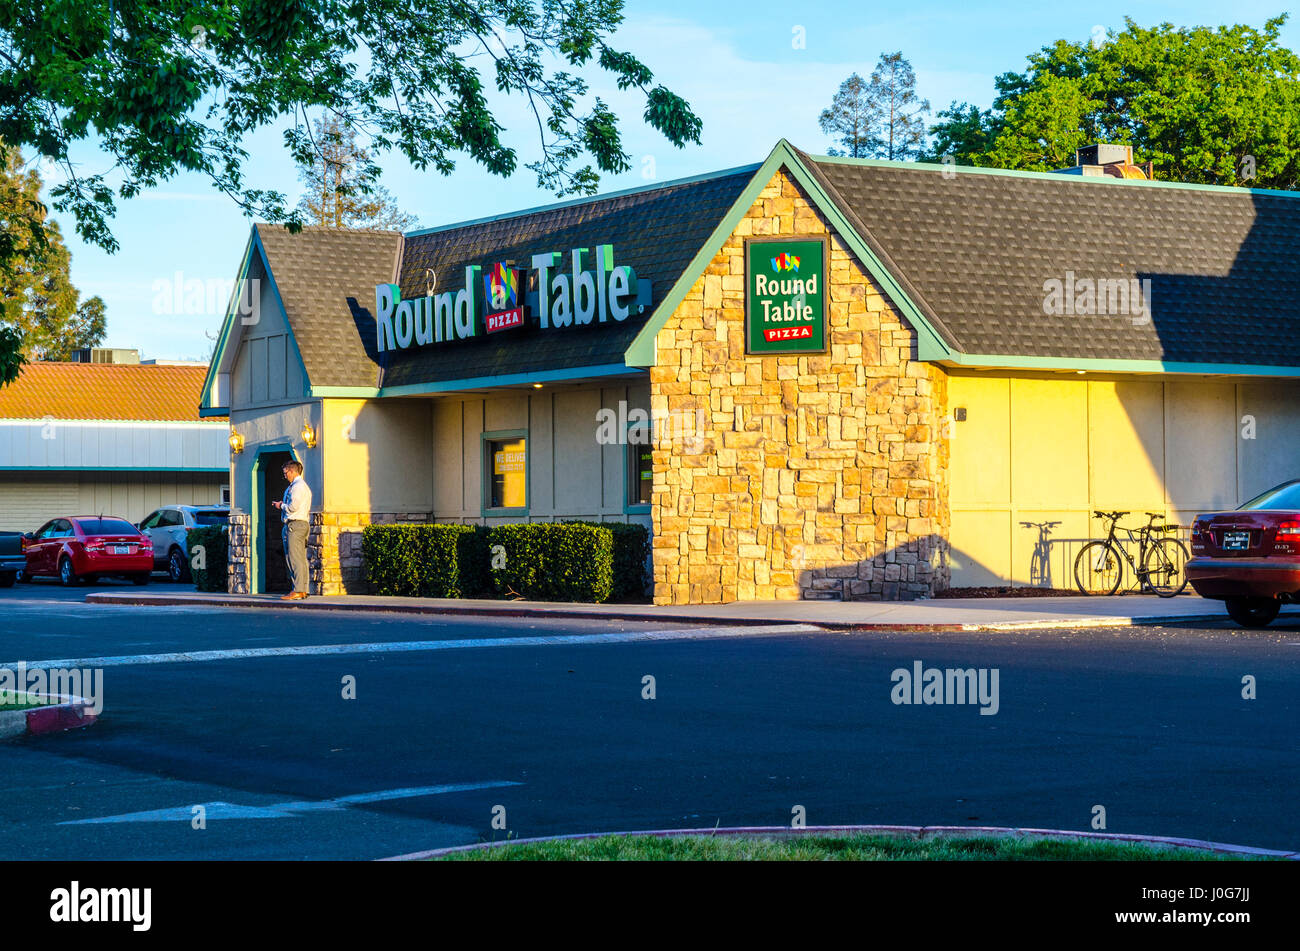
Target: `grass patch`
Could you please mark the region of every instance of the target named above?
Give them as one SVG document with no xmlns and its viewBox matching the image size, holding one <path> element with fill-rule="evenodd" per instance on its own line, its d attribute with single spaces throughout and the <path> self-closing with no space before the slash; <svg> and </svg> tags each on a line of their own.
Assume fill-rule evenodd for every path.
<svg viewBox="0 0 1300 951">
<path fill-rule="evenodd" d="M 54 704 L 62 701 L 22 692 L 0 689 L 0 712 L 25 710 Z"/>
<path fill-rule="evenodd" d="M 590 839 L 513 844 L 447 855 L 444 859 L 464 861 L 1039 861 L 1148 861 L 1152 860 L 1197 861 L 1246 858 L 1201 851 L 1098 840 L 997 837 L 991 836 L 917 838 L 879 834 L 830 834 L 813 833 L 792 835 L 656 836 L 611 835 Z"/>
</svg>

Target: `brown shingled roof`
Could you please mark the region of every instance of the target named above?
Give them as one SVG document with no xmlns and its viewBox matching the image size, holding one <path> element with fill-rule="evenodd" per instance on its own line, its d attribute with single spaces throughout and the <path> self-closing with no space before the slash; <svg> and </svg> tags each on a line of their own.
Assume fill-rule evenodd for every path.
<svg viewBox="0 0 1300 951">
<path fill-rule="evenodd" d="M 1011 173 L 963 169 L 945 176 L 936 165 L 854 162 L 799 155 L 863 238 L 952 347 L 967 353 L 1079 359 L 1158 360 L 1204 364 L 1300 365 L 1300 279 L 1296 249 L 1300 244 L 1300 197 L 1294 193 L 1090 179 L 1060 174 Z M 1149 280 L 1150 315 L 1045 313 L 1045 283 L 1067 277 L 1130 284 Z"/>
<path fill-rule="evenodd" d="M 173 421 L 199 421 L 198 407 L 207 367 L 199 365 L 107 364 L 36 362 L 24 366 L 18 379 L 8 386 L 0 386 L 0 418 L 19 419 L 79 419 Z"/>
<path fill-rule="evenodd" d="M 379 381 L 373 314 L 375 285 L 395 278 L 402 237 L 397 232 L 309 226 L 296 235 L 279 225 L 258 224 L 256 228 L 311 385 L 316 386 L 346 386 L 375 387 Z"/>
</svg>

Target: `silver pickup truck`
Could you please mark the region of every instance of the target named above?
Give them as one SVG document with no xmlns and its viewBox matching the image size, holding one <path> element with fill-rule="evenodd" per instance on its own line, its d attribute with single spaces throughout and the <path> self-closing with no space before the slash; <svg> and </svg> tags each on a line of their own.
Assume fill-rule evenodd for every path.
<svg viewBox="0 0 1300 951">
<path fill-rule="evenodd" d="M 19 572 L 25 570 L 26 563 L 23 548 L 23 533 L 15 532 L 0 532 L 0 588 L 5 588 L 13 586 L 18 577 Z"/>
</svg>

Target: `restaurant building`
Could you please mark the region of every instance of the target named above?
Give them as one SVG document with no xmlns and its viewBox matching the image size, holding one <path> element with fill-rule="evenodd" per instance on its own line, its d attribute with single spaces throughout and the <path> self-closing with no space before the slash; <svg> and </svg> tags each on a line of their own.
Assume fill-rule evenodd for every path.
<svg viewBox="0 0 1300 951">
<path fill-rule="evenodd" d="M 203 394 L 201 412 L 231 419 L 232 591 L 269 591 L 278 559 L 279 527 L 267 503 L 283 489 L 278 466 L 291 456 L 303 462 L 314 496 L 310 549 L 314 592 L 363 591 L 359 528 L 374 521 L 502 522 L 574 519 L 642 522 L 653 532 L 652 597 L 661 604 L 757 599 L 926 597 L 950 587 L 1024 583 L 1068 588 L 1075 550 L 1099 530 L 1094 509 L 1152 510 L 1184 523 L 1198 511 L 1228 507 L 1300 471 L 1300 194 L 1147 181 L 1134 165 L 1038 173 L 810 156 L 781 141 L 761 165 L 406 234 L 255 226 Z"/>
</svg>

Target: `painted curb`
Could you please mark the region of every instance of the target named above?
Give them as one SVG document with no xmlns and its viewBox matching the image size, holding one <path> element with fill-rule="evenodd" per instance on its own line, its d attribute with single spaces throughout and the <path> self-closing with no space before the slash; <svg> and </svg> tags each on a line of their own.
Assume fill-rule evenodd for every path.
<svg viewBox="0 0 1300 951">
<path fill-rule="evenodd" d="M 106 592 L 87 594 L 85 603 L 110 605 L 263 608 L 291 610 L 533 618 L 634 621 L 657 623 L 685 623 L 709 626 L 733 626 L 810 625 L 826 631 L 850 633 L 883 632 L 926 632 L 937 633 L 1029 631 L 1034 630 L 1130 627 L 1227 620 L 1224 613 L 1140 617 L 1130 616 L 1076 617 L 1066 616 L 1037 620 L 972 623 L 923 623 L 827 621 L 786 618 L 725 617 L 676 613 L 659 616 L 644 611 L 592 610 L 523 606 L 512 606 L 512 602 L 503 602 L 501 607 L 473 606 L 450 604 L 364 604 L 310 599 L 286 602 L 273 597 L 265 599 L 254 596 L 183 596 L 118 594 Z"/>
<path fill-rule="evenodd" d="M 18 711 L 0 711 L 0 740 L 26 735 L 40 735 L 90 727 L 97 721 L 99 715 L 91 711 L 91 704 L 84 698 L 72 695 L 56 695 L 61 703 Z"/>
<path fill-rule="evenodd" d="M 1270 850 L 1187 838 L 1047 829 L 969 826 L 845 825 L 841 826 L 811 826 L 798 830 L 787 827 L 741 827 L 652 830 L 629 832 L 583 833 L 492 842 L 421 851 L 380 859 L 376 861 L 414 861 L 473 851 L 500 848 L 513 845 L 592 839 L 616 835 L 656 837 L 685 836 L 728 836 L 751 835 L 788 836 L 847 833 L 886 834 L 918 838 L 997 835 L 1019 838 L 1053 838 L 1095 840 L 1173 847 L 1229 855 L 1239 855 L 1300 861 L 1300 852 Z"/>
</svg>

